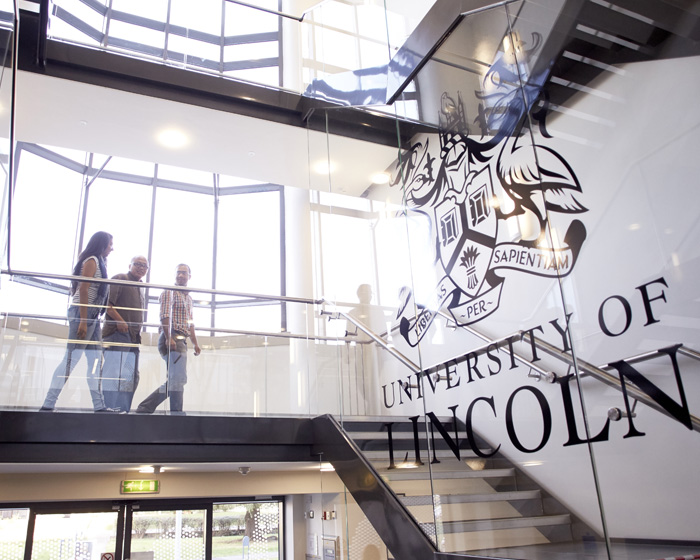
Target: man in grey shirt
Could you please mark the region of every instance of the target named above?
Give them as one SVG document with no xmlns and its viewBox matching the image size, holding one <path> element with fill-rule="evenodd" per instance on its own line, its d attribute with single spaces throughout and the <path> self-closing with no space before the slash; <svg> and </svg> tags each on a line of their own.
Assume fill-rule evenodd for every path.
<svg viewBox="0 0 700 560">
<path fill-rule="evenodd" d="M 104 358 L 102 370 L 102 390 L 106 406 L 124 412 L 129 412 L 139 379 L 138 367 L 142 329 L 145 311 L 144 288 L 129 285 L 113 284 L 110 288 L 109 305 L 102 334 L 104 349 Z M 140 282 L 148 270 L 148 259 L 143 256 L 135 256 L 132 260 L 127 274 L 116 274 L 113 279 Z"/>
</svg>

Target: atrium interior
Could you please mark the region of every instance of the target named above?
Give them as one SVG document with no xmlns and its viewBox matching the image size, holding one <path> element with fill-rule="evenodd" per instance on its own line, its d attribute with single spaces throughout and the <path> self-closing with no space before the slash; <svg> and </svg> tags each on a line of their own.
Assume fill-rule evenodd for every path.
<svg viewBox="0 0 700 560">
<path fill-rule="evenodd" d="M 290 560 L 443 560 L 458 558 L 649 560 L 700 557 L 697 467 L 700 399 L 698 161 L 700 138 L 700 7 L 686 0 L 114 0 L 0 0 L 0 171 L 3 176 L 0 221 L 0 560 L 184 560 L 248 558 Z M 115 307 L 141 319 L 124 322 L 125 343 L 107 337 L 111 297 L 130 290 L 142 298 L 136 307 Z M 95 403 L 111 389 L 116 355 L 119 380 L 129 366 L 128 405 L 100 408 Z M 87 279 L 79 265 L 97 231 L 114 241 Z M 192 309 L 181 332 L 164 312 L 164 299 L 190 297 Z M 62 379 L 55 404 L 45 406 L 72 347 L 81 351 Z M 80 306 L 96 316 L 90 342 L 78 330 Z M 160 386 L 165 400 L 146 415 L 142 406 Z M 89 285 L 105 302 L 80 299 Z M 169 328 L 181 338 L 163 345 Z M 127 275 L 140 259 L 142 276 Z"/>
</svg>

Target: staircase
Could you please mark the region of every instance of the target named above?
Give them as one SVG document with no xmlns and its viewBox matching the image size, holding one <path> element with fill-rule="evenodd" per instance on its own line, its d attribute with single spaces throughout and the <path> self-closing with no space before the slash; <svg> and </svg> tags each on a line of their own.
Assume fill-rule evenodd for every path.
<svg viewBox="0 0 700 560">
<path fill-rule="evenodd" d="M 437 431 L 431 439 L 429 450 L 424 421 L 418 420 L 419 461 L 416 461 L 414 426 L 410 420 L 390 417 L 361 417 L 344 421 L 343 428 L 379 474 L 389 485 L 440 551 L 460 553 L 562 542 L 573 541 L 572 516 L 557 504 L 552 505 L 551 499 L 545 500 L 543 490 L 536 488 L 517 471 L 515 467 L 497 454 L 488 459 L 479 457 L 466 447 L 466 440 L 460 446 L 460 461 Z M 455 433 L 451 419 L 440 419 L 448 433 Z M 390 430 L 394 461 L 388 440 Z"/>
<path fill-rule="evenodd" d="M 577 94 L 589 92 L 589 88 L 595 89 L 595 80 L 607 73 L 623 73 L 620 68 L 622 64 L 669 58 L 700 55 L 700 14 L 689 5 L 671 0 L 574 0 L 570 5 L 580 7 L 564 20 L 562 26 L 570 28 L 557 30 L 566 37 L 562 47 L 551 59 L 551 72 L 544 88 L 550 108 L 554 110 L 553 117 Z"/>
</svg>

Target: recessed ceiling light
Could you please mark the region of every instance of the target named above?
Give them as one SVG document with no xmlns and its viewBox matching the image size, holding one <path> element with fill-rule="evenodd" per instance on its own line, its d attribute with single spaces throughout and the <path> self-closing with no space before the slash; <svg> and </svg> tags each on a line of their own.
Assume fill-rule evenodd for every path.
<svg viewBox="0 0 700 560">
<path fill-rule="evenodd" d="M 189 143 L 189 139 L 187 135 L 179 129 L 165 129 L 157 134 L 157 139 L 159 143 L 168 148 L 177 149 L 184 147 Z"/>
<path fill-rule="evenodd" d="M 336 170 L 336 166 L 333 162 L 329 162 L 326 160 L 322 160 L 324 161 L 320 161 L 313 165 L 313 169 L 317 174 L 324 175 L 330 174 Z"/>
<path fill-rule="evenodd" d="M 372 175 L 371 179 L 372 183 L 379 185 L 387 184 L 390 181 L 390 177 L 388 173 L 383 172 L 381 173 L 377 173 L 373 175 Z"/>
</svg>

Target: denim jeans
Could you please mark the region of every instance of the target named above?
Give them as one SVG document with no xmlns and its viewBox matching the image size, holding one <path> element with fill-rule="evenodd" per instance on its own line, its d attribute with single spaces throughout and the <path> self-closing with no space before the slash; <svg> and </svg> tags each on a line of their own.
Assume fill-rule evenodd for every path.
<svg viewBox="0 0 700 560">
<path fill-rule="evenodd" d="M 136 411 L 142 413 L 153 413 L 157 407 L 170 397 L 170 412 L 183 412 L 183 402 L 184 386 L 187 381 L 186 367 L 187 361 L 187 346 L 186 339 L 176 339 L 176 350 L 171 350 L 165 341 L 165 335 L 161 333 L 158 343 L 159 352 L 166 363 L 167 373 L 167 381 L 153 392 L 140 403 Z"/>
<path fill-rule="evenodd" d="M 87 382 L 94 409 L 98 410 L 106 408 L 100 387 L 101 331 L 98 310 L 88 307 L 87 330 L 86 336 L 83 343 L 71 342 L 77 340 L 77 333 L 80 322 L 80 307 L 71 304 L 68 311 L 69 331 L 67 348 L 63 359 L 54 372 L 51 383 L 42 408 L 53 409 L 68 378 L 84 353 L 87 360 Z"/>
<path fill-rule="evenodd" d="M 117 331 L 103 339 L 104 346 L 101 380 L 101 387 L 105 403 L 107 407 L 129 412 L 131 407 L 134 393 L 139 381 L 138 364 L 140 351 L 138 346 L 120 346 L 123 345 L 132 345 L 130 332 L 123 333 Z M 119 343 L 110 347 L 109 343 Z"/>
</svg>

